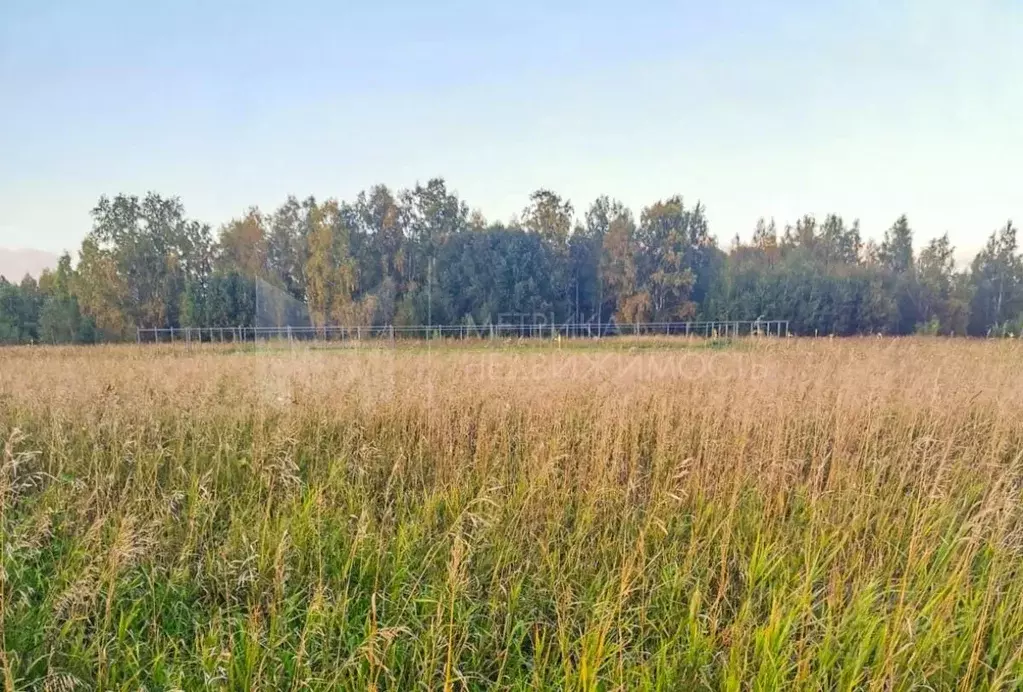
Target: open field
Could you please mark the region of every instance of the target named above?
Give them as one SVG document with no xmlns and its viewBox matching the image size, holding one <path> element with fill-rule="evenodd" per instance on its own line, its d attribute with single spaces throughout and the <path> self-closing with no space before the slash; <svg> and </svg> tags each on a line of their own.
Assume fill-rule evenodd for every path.
<svg viewBox="0 0 1023 692">
<path fill-rule="evenodd" d="M 547 689 L 600 690 L 727 688 L 1018 689 L 1023 679 L 1023 348 L 1018 342 L 921 339 L 793 340 L 674 347 L 662 341 L 594 347 L 237 350 L 214 346 L 0 349 L 0 400 L 3 675 L 6 689 Z"/>
</svg>

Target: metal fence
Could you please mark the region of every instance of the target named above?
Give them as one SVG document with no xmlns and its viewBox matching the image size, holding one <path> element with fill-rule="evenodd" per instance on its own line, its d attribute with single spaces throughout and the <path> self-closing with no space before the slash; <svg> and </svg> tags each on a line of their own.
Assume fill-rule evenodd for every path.
<svg viewBox="0 0 1023 692">
<path fill-rule="evenodd" d="M 137 328 L 137 343 L 207 343 L 255 342 L 267 340 L 343 341 L 452 339 L 456 340 L 485 339 L 493 340 L 559 338 L 592 338 L 622 336 L 669 336 L 699 338 L 731 338 L 757 336 L 789 336 L 789 320 L 722 321 L 709 321 L 620 323 L 517 323 L 398 326 L 394 325 L 330 326 L 221 327 Z"/>
</svg>

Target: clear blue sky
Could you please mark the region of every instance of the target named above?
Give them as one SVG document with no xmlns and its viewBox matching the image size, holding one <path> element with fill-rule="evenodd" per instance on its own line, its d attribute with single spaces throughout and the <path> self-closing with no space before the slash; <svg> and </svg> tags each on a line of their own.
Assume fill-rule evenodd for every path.
<svg viewBox="0 0 1023 692">
<path fill-rule="evenodd" d="M 948 230 L 961 251 L 976 250 L 988 233 L 1011 217 L 1023 223 L 1023 4 L 1018 0 L 867 0 L 828 2 L 755 0 L 522 2 L 258 2 L 1 0 L 0 13 L 0 246 L 74 250 L 91 225 L 88 212 L 101 193 L 157 191 L 182 198 L 190 215 L 218 224 L 254 204 L 270 210 L 290 193 L 349 198 L 378 181 L 397 189 L 439 175 L 489 219 L 506 219 L 523 208 L 532 189 L 549 186 L 571 199 L 579 213 L 601 192 L 619 197 L 634 209 L 676 192 L 707 205 L 713 232 L 725 245 L 737 232 L 748 238 L 758 216 L 776 216 L 780 226 L 806 212 L 861 218 L 865 235 L 877 236 L 902 212 L 908 213 L 920 241 Z"/>
</svg>

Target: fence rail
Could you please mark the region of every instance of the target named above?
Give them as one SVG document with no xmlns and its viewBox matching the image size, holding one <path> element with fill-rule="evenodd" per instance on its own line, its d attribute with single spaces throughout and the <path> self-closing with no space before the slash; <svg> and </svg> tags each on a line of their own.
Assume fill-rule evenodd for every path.
<svg viewBox="0 0 1023 692">
<path fill-rule="evenodd" d="M 655 335 L 712 338 L 727 338 L 749 336 L 788 336 L 789 320 L 757 320 L 752 321 L 705 321 L 592 324 L 588 323 L 555 323 L 460 325 L 418 325 L 412 326 L 378 325 L 348 326 L 199 327 L 137 328 L 137 343 L 154 343 L 253 342 L 271 340 L 331 341 L 465 339 L 583 338 Z"/>
</svg>

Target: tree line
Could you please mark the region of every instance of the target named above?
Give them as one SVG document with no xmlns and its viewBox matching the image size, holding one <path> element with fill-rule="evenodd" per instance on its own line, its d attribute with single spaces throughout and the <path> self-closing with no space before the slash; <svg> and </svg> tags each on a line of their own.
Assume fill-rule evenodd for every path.
<svg viewBox="0 0 1023 692">
<path fill-rule="evenodd" d="M 102 197 L 92 212 L 92 228 L 80 246 L 76 264 L 66 252 L 54 270 L 13 283 L 0 276 L 0 343 L 85 343 L 134 339 L 136 327 L 249 327 L 256 321 L 256 284 L 262 281 L 306 306 L 312 325 L 486 324 L 510 313 L 552 315 L 557 322 L 656 322 L 690 320 L 788 320 L 794 334 L 911 334 L 1009 335 L 1023 332 L 1023 262 L 1012 222 L 994 231 L 969 267 L 957 268 L 947 233 L 914 250 L 914 234 L 906 217 L 897 218 L 878 243 L 863 241 L 858 220 L 848 223 L 840 215 L 805 216 L 779 230 L 774 220 L 759 220 L 749 243 L 736 238 L 724 250 L 709 229 L 704 207 L 674 196 L 645 207 L 637 217 L 623 203 L 599 196 L 580 216 L 570 202 L 549 189 L 536 190 L 519 216 L 506 223 L 489 223 L 438 179 L 396 193 L 380 184 L 348 201 L 289 198 L 269 214 L 254 207 L 218 229 L 187 216 L 180 199 L 158 195 Z"/>
</svg>

